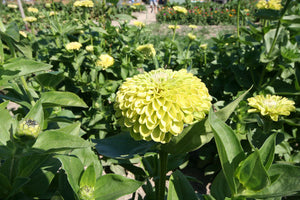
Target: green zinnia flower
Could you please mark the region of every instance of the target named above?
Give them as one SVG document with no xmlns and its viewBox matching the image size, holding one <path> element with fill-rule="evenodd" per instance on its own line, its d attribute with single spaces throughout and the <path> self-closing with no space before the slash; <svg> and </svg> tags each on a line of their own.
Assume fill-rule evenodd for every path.
<svg viewBox="0 0 300 200">
<path fill-rule="evenodd" d="M 269 95 L 269 94 L 265 96 L 263 95 L 258 95 L 254 97 L 248 98 L 247 100 L 250 106 L 254 107 L 254 109 L 249 109 L 248 112 L 260 112 L 262 116 L 269 115 L 272 120 L 274 121 L 278 121 L 279 114 L 280 115 L 282 115 L 289 116 L 291 111 L 295 111 L 294 103 L 295 102 L 284 97 L 273 95 Z"/>
<path fill-rule="evenodd" d="M 190 124 L 198 120 L 203 120 L 211 107 L 211 98 L 205 85 L 200 79 L 185 70 L 175 71 L 163 69 L 158 69 L 149 72 L 149 73 L 140 74 L 126 80 L 119 89 L 117 93 L 115 107 L 116 113 L 116 117 L 119 118 L 119 123 L 130 129 L 131 135 L 134 139 L 138 140 L 142 139 L 148 141 L 152 140 L 156 142 L 164 143 L 169 142 L 172 136 L 176 136 L 182 132 L 185 124 Z"/>
<path fill-rule="evenodd" d="M 35 138 L 38 136 L 41 130 L 40 126 L 39 125 L 37 121 L 30 119 L 28 119 L 21 122 L 18 127 L 17 133 L 16 135 L 20 137 L 21 136 L 29 136 Z"/>
<path fill-rule="evenodd" d="M 153 44 L 147 44 L 145 45 L 141 45 L 137 47 L 137 51 L 141 52 L 146 58 L 151 58 L 156 55 L 156 52 L 154 48 Z"/>
</svg>

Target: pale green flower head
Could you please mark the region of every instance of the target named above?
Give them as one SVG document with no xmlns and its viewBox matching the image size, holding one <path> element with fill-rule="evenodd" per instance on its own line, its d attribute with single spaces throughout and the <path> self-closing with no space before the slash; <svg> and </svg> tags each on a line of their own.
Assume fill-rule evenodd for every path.
<svg viewBox="0 0 300 200">
<path fill-rule="evenodd" d="M 281 115 L 287 116 L 291 114 L 289 113 L 296 110 L 295 105 L 294 107 L 295 102 L 284 97 L 273 95 L 269 95 L 269 94 L 265 96 L 263 95 L 259 95 L 247 99 L 249 105 L 254 108 L 248 110 L 248 112 L 252 113 L 253 112 L 259 112 L 264 116 L 268 115 L 274 121 L 278 121 L 278 117 Z"/>
<path fill-rule="evenodd" d="M 80 188 L 79 193 L 79 199 L 82 200 L 95 200 L 94 193 L 94 187 L 87 186 L 83 186 L 85 187 Z"/>
<path fill-rule="evenodd" d="M 114 64 L 114 58 L 111 56 L 107 54 L 102 54 L 96 62 L 96 66 L 100 66 L 104 69 L 102 70 L 105 70 L 110 67 Z"/>
<path fill-rule="evenodd" d="M 179 6 L 173 6 L 173 9 L 179 13 L 183 13 L 186 14 L 187 13 L 187 9 L 183 7 Z"/>
<path fill-rule="evenodd" d="M 195 25 L 189 25 L 189 28 L 196 29 L 197 29 L 197 26 Z"/>
<path fill-rule="evenodd" d="M 169 25 L 168 28 L 173 30 L 180 29 L 182 28 L 178 25 Z"/>
<path fill-rule="evenodd" d="M 116 96 L 116 102 L 114 106 L 119 123 L 123 126 L 129 128 L 132 137 L 137 140 L 144 140 L 148 141 L 152 140 L 156 142 L 165 143 L 169 142 L 172 137 L 181 134 L 185 124 L 191 124 L 204 118 L 209 111 L 212 99 L 204 83 L 197 77 L 183 69 L 179 71 L 174 71 L 167 69 L 158 69 L 149 72 L 137 75 L 131 78 L 127 78 L 125 82 L 121 86 Z"/>
<path fill-rule="evenodd" d="M 94 50 L 94 46 L 93 45 L 89 45 L 85 47 L 86 51 L 91 52 L 95 51 Z"/>
<path fill-rule="evenodd" d="M 195 40 L 196 39 L 196 35 L 192 34 L 193 33 L 188 33 L 188 36 L 190 40 Z"/>
<path fill-rule="evenodd" d="M 134 21 L 133 24 L 135 26 L 141 28 L 145 27 L 145 23 L 144 23 L 140 21 Z"/>
<path fill-rule="evenodd" d="M 69 50 L 79 50 L 82 46 L 82 44 L 78 42 L 70 42 L 72 43 L 68 43 L 66 46 L 66 49 Z"/>
<path fill-rule="evenodd" d="M 137 47 L 137 51 L 142 52 L 140 53 L 144 54 L 145 58 L 151 58 L 156 55 L 156 52 L 154 48 L 153 44 L 147 44 L 145 45 L 141 45 Z"/>
<path fill-rule="evenodd" d="M 38 123 L 34 120 L 30 119 L 27 119 L 20 122 L 18 128 L 17 133 L 16 135 L 20 137 L 21 136 L 28 136 L 33 138 L 37 138 L 41 130 L 41 129 Z"/>
<path fill-rule="evenodd" d="M 27 12 L 37 13 L 40 11 L 38 9 L 33 7 L 29 7 L 27 10 L 29 11 Z"/>
<path fill-rule="evenodd" d="M 257 8 L 260 9 L 265 9 L 280 10 L 282 8 L 281 1 L 282 0 L 259 0 L 257 4 L 256 5 Z"/>
<path fill-rule="evenodd" d="M 30 17 L 26 17 L 22 20 L 25 22 L 30 22 L 31 23 L 37 21 L 37 18 L 36 17 L 28 16 Z"/>
</svg>

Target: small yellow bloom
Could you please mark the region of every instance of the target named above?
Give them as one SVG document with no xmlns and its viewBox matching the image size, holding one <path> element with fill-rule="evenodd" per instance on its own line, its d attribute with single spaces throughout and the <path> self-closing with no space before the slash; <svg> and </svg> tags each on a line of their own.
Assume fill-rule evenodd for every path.
<svg viewBox="0 0 300 200">
<path fill-rule="evenodd" d="M 85 50 L 86 48 L 86 51 L 92 52 L 94 49 L 95 48 L 91 45 L 87 45 L 89 46 L 86 46 Z"/>
<path fill-rule="evenodd" d="M 250 11 L 249 9 L 244 9 L 243 11 L 247 13 L 251 12 Z"/>
<path fill-rule="evenodd" d="M 196 39 L 196 35 L 192 34 L 193 33 L 188 33 L 188 36 L 190 40 L 195 40 Z"/>
<path fill-rule="evenodd" d="M 26 38 L 27 38 L 27 33 L 26 33 L 23 31 L 19 31 L 19 34 Z"/>
<path fill-rule="evenodd" d="M 79 50 L 82 46 L 82 44 L 78 42 L 70 42 L 72 43 L 68 43 L 66 46 L 66 49 L 69 50 Z"/>
<path fill-rule="evenodd" d="M 51 4 L 50 3 L 46 3 L 45 6 L 47 8 L 51 8 Z"/>
<path fill-rule="evenodd" d="M 116 96 L 116 102 L 114 106 L 119 123 L 123 126 L 129 128 L 132 137 L 137 140 L 143 139 L 148 141 L 152 140 L 156 142 L 165 143 L 169 142 L 172 137 L 181 134 L 185 124 L 191 124 L 196 121 L 204 119 L 210 108 L 212 99 L 204 83 L 197 77 L 183 69 L 179 71 L 174 71 L 167 69 L 158 69 L 142 74 L 136 75 L 131 78 L 127 78 L 125 82 L 120 87 Z"/>
<path fill-rule="evenodd" d="M 140 28 L 145 27 L 145 23 L 144 23 L 140 21 L 135 21 L 133 22 L 134 26 L 135 26 Z"/>
<path fill-rule="evenodd" d="M 283 6 L 281 4 L 281 0 L 259 0 L 259 1 L 256 5 L 257 8 L 260 9 L 265 9 L 280 10 Z"/>
<path fill-rule="evenodd" d="M 31 7 L 30 6 L 27 10 L 29 11 L 27 12 L 38 13 L 39 12 L 37 8 Z"/>
<path fill-rule="evenodd" d="M 37 19 L 38 18 L 34 17 L 29 16 L 31 17 L 26 17 L 22 20 L 25 22 L 31 22 L 29 23 L 37 21 Z"/>
<path fill-rule="evenodd" d="M 178 12 L 181 13 L 187 14 L 185 13 L 187 13 L 187 9 L 183 7 L 179 6 L 173 6 L 173 9 Z"/>
<path fill-rule="evenodd" d="M 204 50 L 206 50 L 208 45 L 209 44 L 201 44 L 200 47 L 201 48 Z"/>
<path fill-rule="evenodd" d="M 278 96 L 274 95 L 269 95 L 269 94 L 265 96 L 263 95 L 259 95 L 247 99 L 248 103 L 251 107 L 255 107 L 253 109 L 249 109 L 248 112 L 252 113 L 253 112 L 260 112 L 262 116 L 269 115 L 272 120 L 274 121 L 278 121 L 278 115 L 282 115 L 289 116 L 291 111 L 295 111 L 295 105 L 294 107 L 295 102 L 291 100 L 289 100 L 285 97 Z"/>
<path fill-rule="evenodd" d="M 49 16 L 53 16 L 58 14 L 58 13 L 54 11 L 50 11 Z"/>
<path fill-rule="evenodd" d="M 75 1 L 73 5 L 75 7 L 94 7 L 94 5 L 93 1 L 89 0 L 81 0 L 83 1 L 77 0 L 79 1 Z"/>
<path fill-rule="evenodd" d="M 195 25 L 189 25 L 189 28 L 196 29 L 197 29 L 197 26 Z"/>
<path fill-rule="evenodd" d="M 134 6 L 129 6 L 134 10 L 137 8 Z"/>
<path fill-rule="evenodd" d="M 146 58 L 151 58 L 155 56 L 156 54 L 156 52 L 154 48 L 153 44 L 148 44 L 144 45 L 141 45 L 137 47 L 137 51 L 141 52 Z"/>
<path fill-rule="evenodd" d="M 168 28 L 173 30 L 178 29 L 182 28 L 181 27 L 177 25 L 176 26 L 174 25 L 169 25 Z"/>
<path fill-rule="evenodd" d="M 102 70 L 105 70 L 110 67 L 114 64 L 114 58 L 111 56 L 107 54 L 102 54 L 101 56 L 100 54 L 99 60 L 96 61 L 96 66 L 100 66 L 104 69 Z"/>
<path fill-rule="evenodd" d="M 8 8 L 17 9 L 19 7 L 15 4 L 8 4 L 7 6 Z"/>
</svg>

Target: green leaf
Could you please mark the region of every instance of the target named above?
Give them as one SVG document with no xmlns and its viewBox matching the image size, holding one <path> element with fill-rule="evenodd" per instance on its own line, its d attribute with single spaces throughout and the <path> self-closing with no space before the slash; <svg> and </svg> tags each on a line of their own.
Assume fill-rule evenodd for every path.
<svg viewBox="0 0 300 200">
<path fill-rule="evenodd" d="M 97 179 L 96 184 L 94 195 L 96 200 L 114 200 L 122 196 L 135 192 L 143 183 L 132 179 L 129 179 L 120 175 L 112 174 L 109 174 L 102 176 Z"/>
<path fill-rule="evenodd" d="M 62 164 L 62 167 L 67 175 L 67 177 L 68 181 L 72 188 L 75 193 L 77 194 L 79 190 L 79 182 L 80 176 L 82 172 L 84 167 L 80 160 L 76 157 L 73 156 L 59 155 L 54 156 L 59 159 Z"/>
<path fill-rule="evenodd" d="M 250 88 L 236 99 L 232 102 L 230 103 L 225 107 L 221 109 L 216 112 L 215 113 L 217 117 L 221 120 L 225 122 L 234 111 L 239 104 L 249 92 L 252 88 L 252 85 L 251 88 Z"/>
<path fill-rule="evenodd" d="M 60 131 L 59 130 L 56 130 L 52 131 L 46 131 L 41 133 L 38 137 L 33 147 L 34 148 L 40 149 L 46 151 L 52 152 L 65 150 L 70 149 L 93 147 L 93 144 L 85 140 L 80 137 L 71 135 Z"/>
<path fill-rule="evenodd" d="M 266 141 L 264 142 L 263 146 L 259 149 L 259 153 L 263 164 L 266 170 L 267 170 L 271 167 L 274 157 L 275 152 L 276 138 L 277 134 L 272 134 L 272 135 L 268 137 Z"/>
<path fill-rule="evenodd" d="M 28 75 L 34 73 L 51 69 L 52 66 L 48 64 L 31 60 L 26 59 L 22 58 L 16 58 L 9 60 L 8 63 L 7 63 L 3 65 L 3 69 L 0 70 L 0 74 L 2 74 L 4 78 L 11 78 Z"/>
<path fill-rule="evenodd" d="M 188 152 L 193 151 L 199 148 L 210 141 L 212 139 L 213 135 L 206 119 L 201 121 L 184 128 L 183 132 L 177 136 L 172 138 L 170 142 L 165 145 L 162 146 L 162 150 L 169 153 L 174 154 L 179 154 Z"/>
<path fill-rule="evenodd" d="M 170 178 L 168 194 L 167 200 L 181 200 L 185 199 L 192 200 L 196 200 L 198 199 L 193 188 L 185 176 L 178 170 L 176 170 L 171 176 Z"/>
<path fill-rule="evenodd" d="M 258 150 L 256 150 L 243 161 L 240 164 L 236 172 L 236 176 L 242 185 L 249 190 L 258 191 L 266 187 L 270 182 L 268 175 L 265 168 L 264 167 L 259 154 Z"/>
<path fill-rule="evenodd" d="M 94 187 L 96 183 L 96 178 L 94 165 L 93 164 L 89 166 L 83 173 L 80 179 L 80 188 L 82 188 L 86 186 L 94 188 Z"/>
<path fill-rule="evenodd" d="M 9 102 L 8 101 L 0 104 L 0 122 L 1 120 L 0 127 L 0 131 L 1 129 L 0 136 L 0 144 L 6 145 L 6 143 L 9 139 L 10 141 L 10 133 L 9 131 L 11 127 L 13 122 L 13 118 L 11 116 L 9 112 L 6 108 Z"/>
<path fill-rule="evenodd" d="M 52 92 L 48 92 L 42 93 L 41 98 L 42 103 L 46 105 L 47 106 L 58 106 L 77 107 L 81 107 L 86 108 L 88 107 L 84 101 L 79 97 L 75 94 L 70 92 L 50 91 Z"/>
<path fill-rule="evenodd" d="M 28 114 L 25 117 L 25 119 L 30 119 L 34 120 L 38 122 L 41 128 L 42 131 L 43 127 L 44 119 L 44 114 L 42 105 L 41 100 L 38 100 L 35 104 L 30 110 Z"/>
<path fill-rule="evenodd" d="M 9 194 L 6 198 L 9 199 L 9 197 L 11 197 L 17 193 L 18 193 L 21 188 L 27 183 L 30 181 L 30 178 L 26 177 L 16 177 L 13 182 L 12 187 L 12 189 Z"/>
<path fill-rule="evenodd" d="M 211 193 L 216 200 L 223 200 L 227 197 L 231 197 L 231 192 L 229 187 L 228 184 L 223 184 L 226 183 L 226 179 L 222 170 L 217 174 L 217 175 L 213 181 L 211 187 Z"/>
<path fill-rule="evenodd" d="M 261 199 L 266 198 L 277 197 L 288 196 L 293 195 L 299 193 L 300 189 L 300 167 L 291 165 L 289 164 L 275 164 L 273 165 L 272 165 L 268 172 L 270 178 L 271 178 L 272 182 L 269 186 L 261 190 L 256 192 L 247 190 L 247 191 L 242 192 L 244 193 L 240 196 L 243 196 L 250 198 L 259 198 Z"/>
<path fill-rule="evenodd" d="M 220 159 L 223 171 L 228 184 L 233 194 L 237 193 L 237 188 L 236 181 L 234 177 L 234 174 L 237 168 L 239 163 L 246 158 L 240 143 L 237 137 L 231 128 L 221 121 L 211 109 L 209 115 L 208 119 L 210 124 L 213 131 L 216 144 Z"/>
<path fill-rule="evenodd" d="M 5 196 L 6 197 L 9 193 L 11 189 L 11 187 L 9 179 L 4 174 L 0 173 L 0 189 L 1 187 L 0 194 L 0 198 L 3 198 L 3 200 Z"/>
<path fill-rule="evenodd" d="M 132 138 L 128 132 L 126 132 L 120 134 L 100 140 L 94 140 L 92 141 L 98 144 L 95 147 L 98 153 L 105 156 L 113 158 L 131 158 L 138 154 L 140 155 L 146 153 L 151 147 L 155 145 L 155 143 L 154 142 L 144 141 L 143 140 L 137 141 Z"/>
<path fill-rule="evenodd" d="M 281 21 L 283 22 L 281 23 L 287 23 L 291 24 L 296 23 L 300 24 L 300 16 L 298 15 L 287 15 L 289 16 L 284 16 Z"/>
<path fill-rule="evenodd" d="M 47 87 L 54 88 L 60 83 L 65 79 L 63 72 L 48 72 L 50 73 L 45 73 L 37 75 L 35 78 L 43 87 Z"/>
</svg>

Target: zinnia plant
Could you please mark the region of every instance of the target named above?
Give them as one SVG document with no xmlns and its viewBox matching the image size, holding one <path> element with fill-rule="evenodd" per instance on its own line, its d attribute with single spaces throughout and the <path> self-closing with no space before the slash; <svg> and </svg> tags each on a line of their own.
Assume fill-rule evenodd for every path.
<svg viewBox="0 0 300 200">
<path fill-rule="evenodd" d="M 110 67 L 114 64 L 114 58 L 111 56 L 107 54 L 102 54 L 96 62 L 96 66 L 101 66 L 103 69 L 104 70 Z"/>
<path fill-rule="evenodd" d="M 156 54 L 156 52 L 154 48 L 153 44 L 147 44 L 145 45 L 141 45 L 137 47 L 137 51 L 141 52 L 145 57 L 146 58 L 151 58 L 155 56 Z"/>
<path fill-rule="evenodd" d="M 179 6 L 174 6 L 173 9 L 179 13 L 183 13 L 186 14 L 187 13 L 187 9 L 183 7 Z"/>
<path fill-rule="evenodd" d="M 23 21 L 32 23 L 33 22 L 37 21 L 37 18 L 36 17 L 28 16 L 30 17 L 25 17 L 23 20 Z"/>
<path fill-rule="evenodd" d="M 259 0 L 259 1 L 256 5 L 257 8 L 260 9 L 265 9 L 280 10 L 282 8 L 281 1 L 282 0 Z"/>
<path fill-rule="evenodd" d="M 75 1 L 73 5 L 75 7 L 94 7 L 94 5 L 93 1 L 89 0 L 85 0 L 81 1 Z"/>
<path fill-rule="evenodd" d="M 72 43 L 68 43 L 66 46 L 66 49 L 69 50 L 79 50 L 82 46 L 82 44 L 78 42 L 70 42 Z"/>
<path fill-rule="evenodd" d="M 249 109 L 248 112 L 259 112 L 264 116 L 268 115 L 274 121 L 278 121 L 278 118 L 280 115 L 289 116 L 291 111 L 295 111 L 295 105 L 294 107 L 295 102 L 284 97 L 273 95 L 269 95 L 269 94 L 265 96 L 263 95 L 259 95 L 247 99 L 249 104 L 254 109 Z"/>
<path fill-rule="evenodd" d="M 119 119 L 120 124 L 130 129 L 131 135 L 134 139 L 139 140 L 143 139 L 148 141 L 152 140 L 156 142 L 165 143 L 169 142 L 172 137 L 180 134 L 183 130 L 185 124 L 190 124 L 198 120 L 202 120 L 208 112 L 211 106 L 211 98 L 205 85 L 201 80 L 185 70 L 175 71 L 163 69 L 150 71 L 149 73 L 140 74 L 126 80 L 120 88 L 117 94 L 115 106 L 116 111 L 116 115 Z"/>
<path fill-rule="evenodd" d="M 38 13 L 39 12 L 37 8 L 31 7 L 30 6 L 27 10 L 29 11 L 27 12 Z"/>
</svg>

